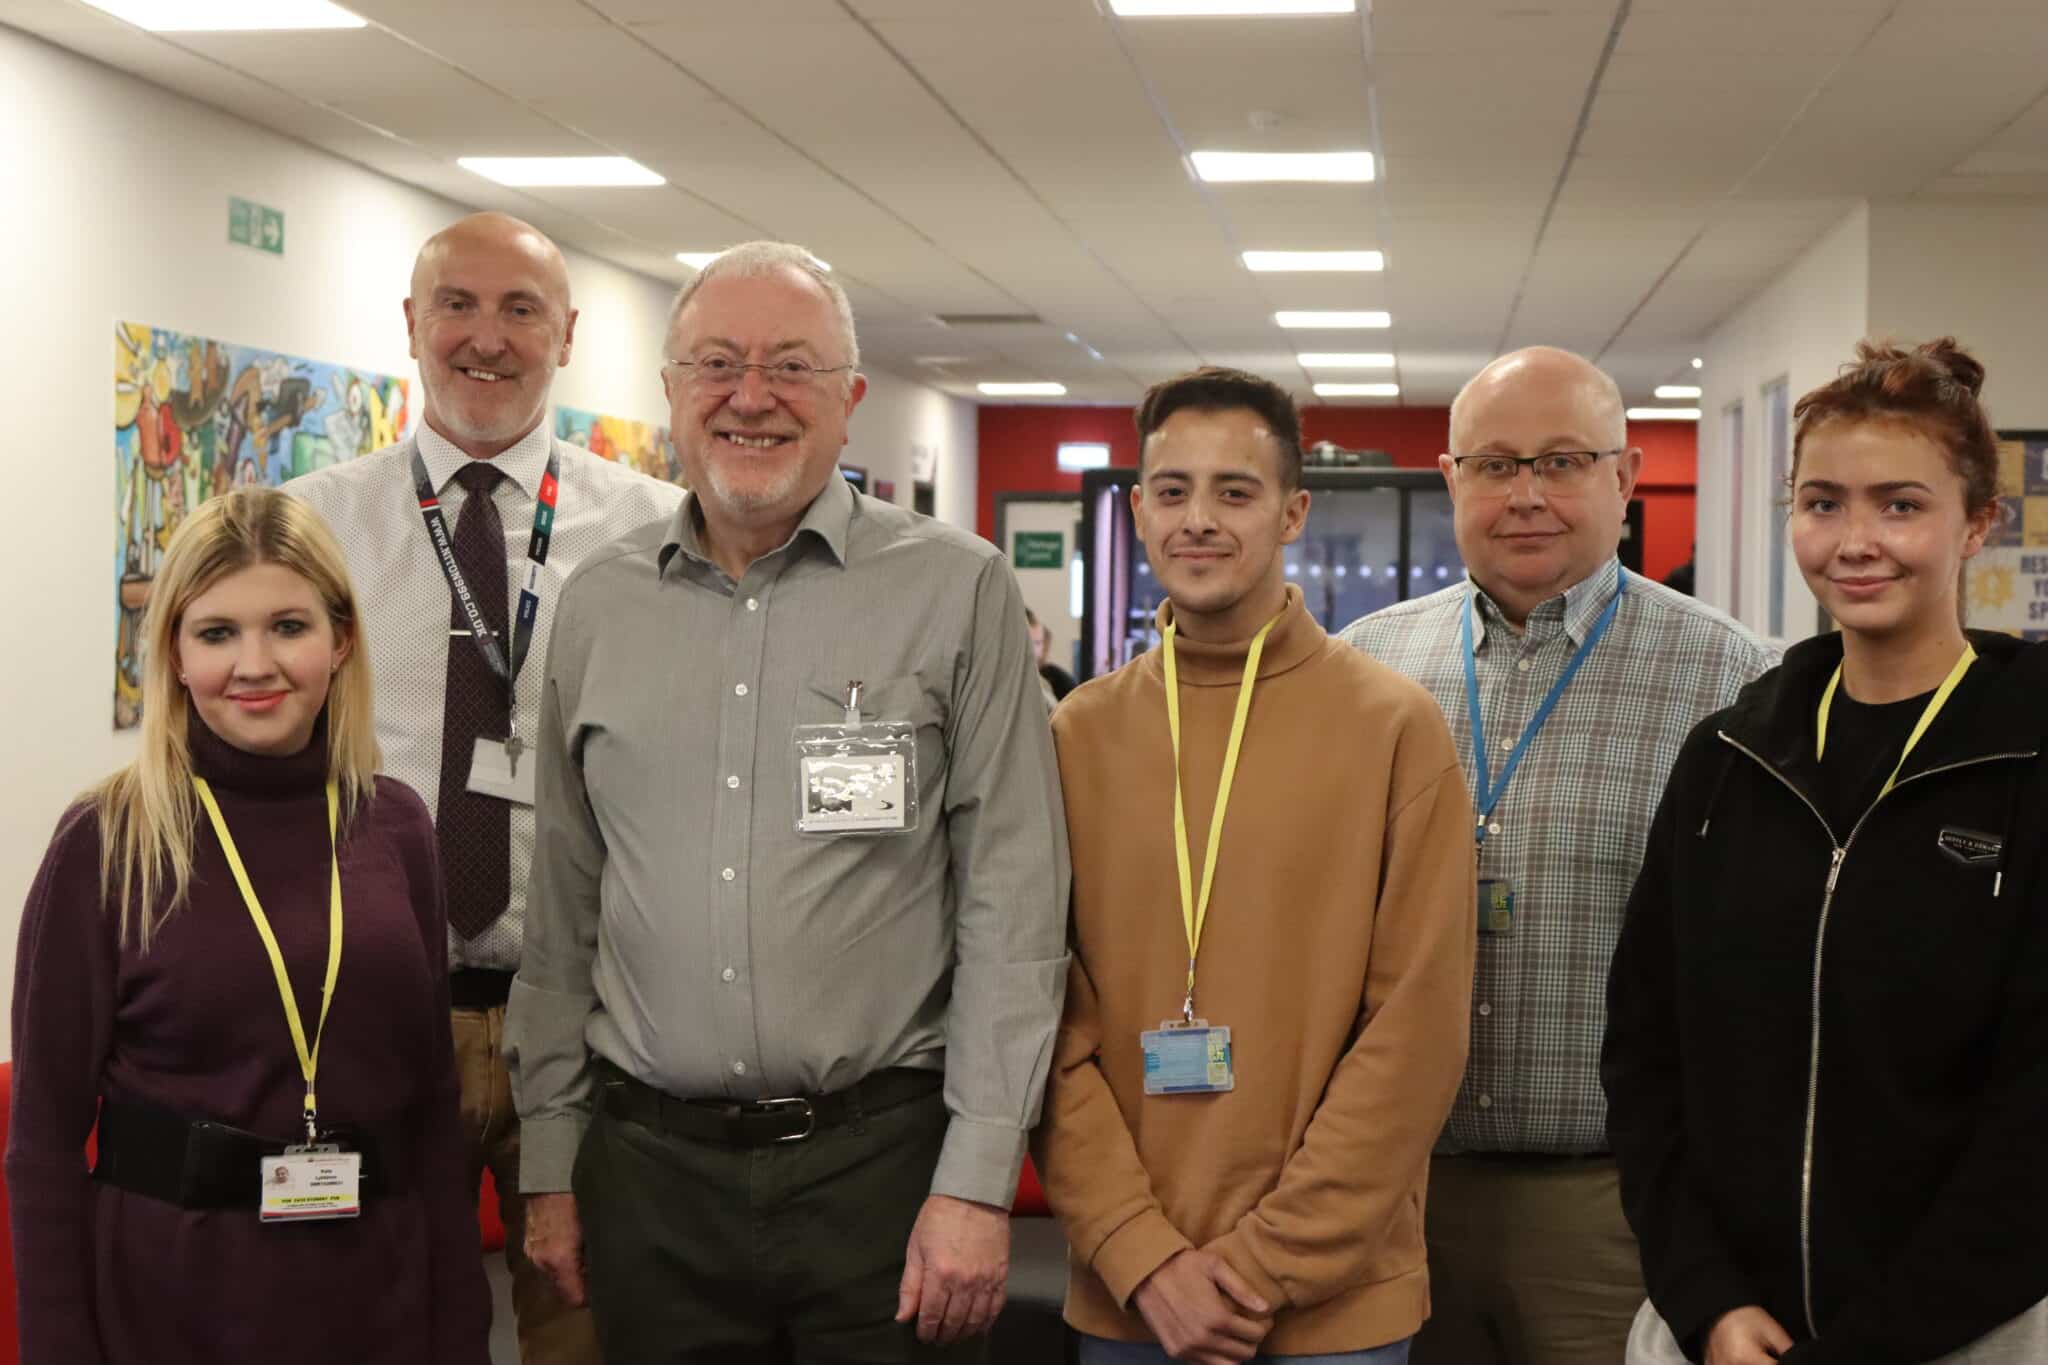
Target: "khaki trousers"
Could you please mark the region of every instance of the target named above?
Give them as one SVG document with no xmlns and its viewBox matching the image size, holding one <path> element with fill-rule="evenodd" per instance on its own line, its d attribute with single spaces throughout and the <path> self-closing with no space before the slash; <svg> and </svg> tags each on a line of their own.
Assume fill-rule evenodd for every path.
<svg viewBox="0 0 2048 1365">
<path fill-rule="evenodd" d="M 1467 1155 L 1432 1158 L 1425 1224 L 1433 1312 L 1414 1342 L 1410 1365 L 1622 1365 L 1634 1319 L 1645 1297 L 1638 1252 L 1620 1206 L 1618 1172 L 1614 1159 Z"/>
<path fill-rule="evenodd" d="M 467 1143 L 469 1189 L 474 1198 L 486 1166 L 493 1174 L 506 1235 L 505 1254 L 512 1278 L 512 1294 L 522 1365 L 602 1365 L 589 1310 L 568 1307 L 545 1276 L 524 1254 L 524 1201 L 519 1195 L 520 1136 L 503 1053 L 504 1006 L 484 1010 L 456 1009 L 451 1014 L 455 1058 L 461 1082 L 461 1110 Z"/>
</svg>

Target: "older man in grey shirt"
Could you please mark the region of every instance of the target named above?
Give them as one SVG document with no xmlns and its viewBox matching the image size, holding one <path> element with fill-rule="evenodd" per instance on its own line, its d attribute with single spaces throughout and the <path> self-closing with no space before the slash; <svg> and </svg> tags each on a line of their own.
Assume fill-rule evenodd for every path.
<svg viewBox="0 0 2048 1365">
<path fill-rule="evenodd" d="M 562 592 L 545 681 L 537 776 L 538 839 L 524 957 L 511 1000 L 506 1040 L 524 1133 L 531 1255 L 574 1297 L 587 1285 L 607 1357 L 622 1360 L 947 1360 L 1001 1308 L 1008 1244 L 1007 1208 L 1039 1104 L 1065 976 L 1066 847 L 1057 781 L 1018 591 L 1004 560 L 985 542 L 854 492 L 834 468 L 864 387 L 846 297 L 800 248 L 760 242 L 728 251 L 679 294 L 666 343 L 673 430 L 693 494 L 675 517 L 590 556 Z M 858 722 L 849 752 L 805 755 L 798 743 Z"/>
</svg>

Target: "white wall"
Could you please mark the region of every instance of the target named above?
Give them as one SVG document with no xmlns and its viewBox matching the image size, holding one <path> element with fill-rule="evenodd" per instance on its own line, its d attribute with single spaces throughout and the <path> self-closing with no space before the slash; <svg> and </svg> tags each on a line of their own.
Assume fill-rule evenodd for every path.
<svg viewBox="0 0 2048 1365">
<path fill-rule="evenodd" d="M 113 324 L 126 319 L 388 373 L 413 376 L 400 308 L 417 245 L 464 209 L 0 26 L 0 84 L 13 116 L 0 121 L 0 181 L 15 193 L 0 221 L 0 290 L 11 324 L 0 332 L 0 409 L 12 414 L 7 467 L 15 497 L 0 544 L 10 665 L 0 678 L 0 982 L 11 983 L 18 911 L 58 816 L 76 793 L 129 758 L 133 735 L 112 732 L 114 461 L 111 448 Z M 658 376 L 659 345 L 671 286 L 572 252 L 569 273 L 580 317 L 574 356 L 555 384 L 556 403 L 659 423 L 668 420 Z M 888 375 L 877 375 L 847 458 L 897 482 L 899 499 L 910 500 L 909 449 L 914 440 L 940 446 L 939 512 L 972 529 L 976 438 L 971 405 Z M 233 194 L 285 210 L 287 252 L 281 259 L 227 242 L 227 199 Z M 0 1014 L 0 1056 L 8 1050 L 6 1018 Z"/>
<path fill-rule="evenodd" d="M 1769 444 L 1762 419 L 1764 386 L 1785 378 L 1792 399 L 1833 377 L 1864 333 L 1869 310 L 1872 264 L 1872 222 L 1869 207 L 1859 205 L 1812 244 L 1788 269 L 1738 308 L 1704 343 L 1698 466 L 1698 587 L 1701 598 L 1730 612 L 1761 633 L 1768 624 L 1767 589 L 1772 538 L 1783 536 L 1782 490 L 1770 487 Z M 1812 633 L 1817 608 L 1793 565 L 1785 572 L 1785 633 L 1793 639 Z M 1723 414 L 1738 399 L 1743 409 L 1740 548 L 1734 544 L 1733 472 Z M 1741 557 L 1740 602 L 1732 600 L 1731 581 L 1738 551 Z"/>
<path fill-rule="evenodd" d="M 2048 429 L 2048 327 L 2043 327 L 2041 311 L 2048 298 L 2048 200 L 1876 202 L 1871 206 L 1869 328 L 1873 335 L 1914 343 L 1951 333 L 1987 365 L 1983 399 L 1994 424 L 2003 429 Z"/>
</svg>

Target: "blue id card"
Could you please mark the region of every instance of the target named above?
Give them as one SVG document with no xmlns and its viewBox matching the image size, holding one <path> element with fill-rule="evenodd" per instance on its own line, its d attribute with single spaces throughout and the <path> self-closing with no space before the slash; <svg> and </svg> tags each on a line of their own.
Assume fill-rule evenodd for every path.
<svg viewBox="0 0 2048 1365">
<path fill-rule="evenodd" d="M 1141 1033 L 1144 1062 L 1144 1087 L 1146 1095 L 1199 1094 L 1233 1091 L 1235 1083 L 1229 1027 L 1211 1026 L 1198 1018 L 1190 1022 L 1165 1021 L 1160 1029 Z"/>
</svg>

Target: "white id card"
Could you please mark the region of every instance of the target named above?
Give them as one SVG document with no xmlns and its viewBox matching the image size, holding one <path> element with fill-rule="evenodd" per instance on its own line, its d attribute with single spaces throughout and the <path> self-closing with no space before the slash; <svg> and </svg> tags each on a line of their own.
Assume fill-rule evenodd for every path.
<svg viewBox="0 0 2048 1365">
<path fill-rule="evenodd" d="M 798 726 L 795 737 L 798 832 L 811 835 L 859 834 L 890 835 L 913 831 L 918 827 L 915 729 L 906 723 L 870 722 L 858 725 Z"/>
<path fill-rule="evenodd" d="M 536 755 L 527 747 L 519 756 L 515 764 L 503 740 L 479 737 L 474 742 L 473 760 L 467 784 L 468 790 L 530 807 L 534 804 Z"/>
<path fill-rule="evenodd" d="M 361 1154 L 326 1145 L 307 1149 L 291 1149 L 283 1155 L 260 1158 L 261 1197 L 258 1218 L 265 1223 L 299 1222 L 355 1218 L 360 1214 Z"/>
<path fill-rule="evenodd" d="M 1190 1022 L 1167 1020 L 1158 1030 L 1140 1033 L 1144 1057 L 1144 1090 L 1147 1095 L 1201 1094 L 1233 1091 L 1235 1083 L 1229 1027 L 1207 1025 L 1206 1020 L 1196 1019 Z"/>
</svg>

